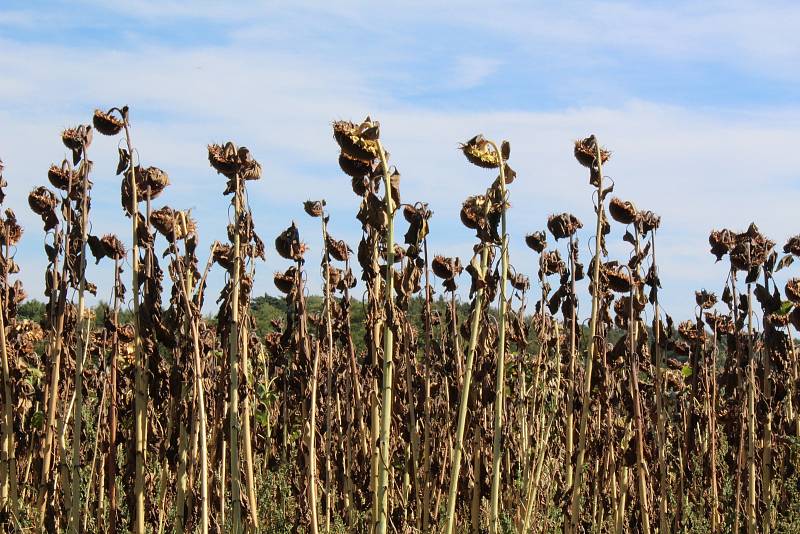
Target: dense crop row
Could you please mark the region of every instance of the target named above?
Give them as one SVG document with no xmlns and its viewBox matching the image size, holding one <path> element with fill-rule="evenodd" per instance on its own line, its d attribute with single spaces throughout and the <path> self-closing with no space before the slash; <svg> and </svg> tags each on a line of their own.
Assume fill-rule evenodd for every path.
<svg viewBox="0 0 800 534">
<path fill-rule="evenodd" d="M 338 162 L 361 201 L 362 240 L 352 247 L 330 235 L 325 200 L 306 201 L 304 212 L 320 221 L 321 256 L 312 258 L 293 223 L 273 243 L 286 268 L 274 275 L 274 285 L 285 297 L 285 316 L 261 331 L 253 314 L 252 282 L 268 248 L 256 233 L 246 191 L 247 182 L 261 178 L 262 169 L 248 149 L 230 143 L 208 146 L 208 158 L 231 202 L 228 242 L 212 244 L 205 259 L 190 212 L 157 205 L 169 195 L 169 176 L 159 168 L 141 166 L 134 146 L 128 107 L 95 112 L 92 124 L 64 130 L 61 138 L 73 157 L 48 169 L 50 187 L 36 187 L 29 195 L 29 207 L 42 218 L 47 261 L 44 315 L 35 321 L 17 314 L 25 298 L 13 252 L 23 233 L 11 208 L 0 222 L 0 349 L 3 369 L 0 525 L 7 531 L 132 532 L 483 532 L 797 532 L 800 527 L 800 397 L 794 333 L 800 326 L 800 278 L 779 287 L 773 276 L 800 255 L 800 236 L 787 240 L 782 256 L 754 224 L 742 233 L 723 230 L 710 233 L 711 253 L 730 266 L 721 295 L 697 291 L 694 319 L 676 324 L 660 310 L 656 243 L 660 217 L 614 196 L 602 169 L 611 156 L 592 136 L 574 143 L 575 158 L 586 170 L 595 215 L 588 248 L 578 246 L 583 223 L 567 212 L 550 216 L 546 229 L 524 238 L 540 265 L 534 283 L 510 264 L 506 217 L 513 180 L 510 145 L 475 136 L 460 146 L 469 163 L 487 169 L 487 189 L 463 202 L 461 221 L 475 233 L 475 246 L 466 260 L 429 254 L 427 240 L 432 214 L 425 202 L 403 203 L 398 170 L 389 165 L 378 122 L 334 122 L 333 135 L 341 150 Z M 118 168 L 123 213 L 131 222 L 130 252 L 116 235 L 91 235 L 91 146 L 93 133 L 121 137 Z M 86 297 L 99 291 L 84 274 L 91 258 L 113 269 L 115 284 L 108 306 L 90 308 Z M 207 276 L 212 268 L 226 272 L 215 318 L 203 317 Z M 324 287 L 320 305 L 311 309 L 305 283 L 309 261 L 318 263 Z M 609 260 L 606 244 L 612 224 L 624 226 L 629 257 Z M 581 314 L 576 283 L 587 277 L 591 310 Z M 361 309 L 363 339 L 354 339 L 353 308 Z M 458 284 L 469 284 L 469 306 L 459 304 Z M 446 298 L 433 299 L 436 284 Z M 395 222 L 406 229 L 398 240 Z"/>
</svg>

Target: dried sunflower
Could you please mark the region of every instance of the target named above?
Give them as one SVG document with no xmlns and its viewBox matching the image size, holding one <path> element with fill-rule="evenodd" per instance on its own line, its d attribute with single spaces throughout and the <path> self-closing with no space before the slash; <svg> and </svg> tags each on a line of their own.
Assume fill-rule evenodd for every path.
<svg viewBox="0 0 800 534">
<path fill-rule="evenodd" d="M 560 274 L 564 272 L 566 268 L 565 264 L 561 258 L 558 250 L 552 250 L 542 254 L 540 258 L 540 267 L 544 275 L 549 276 L 555 274 Z"/>
<path fill-rule="evenodd" d="M 304 209 L 306 213 L 312 217 L 321 217 L 324 212 L 324 207 L 326 204 L 324 200 L 318 201 L 314 201 L 308 200 L 303 203 Z"/>
<path fill-rule="evenodd" d="M 661 220 L 658 215 L 651 211 L 639 211 L 637 219 L 637 225 L 641 234 L 646 234 L 659 228 Z"/>
<path fill-rule="evenodd" d="M 124 122 L 123 119 L 116 117 L 113 113 L 116 108 L 113 108 L 107 112 L 104 112 L 98 109 L 94 110 L 93 123 L 95 129 L 103 135 L 112 136 L 118 134 L 124 126 Z M 127 110 L 127 107 L 122 109 Z"/>
<path fill-rule="evenodd" d="M 553 236 L 557 240 L 564 238 L 568 238 L 574 234 L 579 229 L 583 227 L 583 226 L 579 219 L 573 215 L 568 213 L 563 213 L 558 215 L 551 215 L 548 219 L 547 226 Z"/>
<path fill-rule="evenodd" d="M 297 261 L 301 260 L 306 250 L 306 245 L 300 242 L 299 231 L 295 223 L 293 223 L 275 239 L 275 246 L 277 251 L 283 258 Z"/>
<path fill-rule="evenodd" d="M 625 293 L 630 292 L 632 285 L 632 281 L 630 275 L 622 268 L 610 262 L 603 265 L 603 273 L 609 288 L 618 293 Z"/>
<path fill-rule="evenodd" d="M 291 267 L 283 273 L 277 272 L 274 275 L 274 284 L 282 293 L 287 294 L 291 292 L 296 280 L 296 267 Z"/>
<path fill-rule="evenodd" d="M 453 258 L 445 257 L 440 255 L 436 255 L 431 264 L 432 272 L 438 277 L 446 280 L 454 278 L 460 274 L 463 270 L 459 257 Z"/>
<path fill-rule="evenodd" d="M 609 209 L 610 215 L 618 222 L 622 224 L 631 224 L 637 220 L 638 213 L 633 203 L 615 197 L 610 200 Z"/>
<path fill-rule="evenodd" d="M 727 229 L 718 230 L 713 230 L 709 236 L 709 243 L 711 246 L 711 253 L 716 256 L 717 261 L 721 260 L 723 256 L 731 251 L 735 245 L 736 241 L 736 235 L 731 231 Z"/>
<path fill-rule="evenodd" d="M 785 292 L 786 296 L 791 302 L 796 304 L 800 304 L 800 278 L 795 277 L 788 280 L 785 286 Z"/>
<path fill-rule="evenodd" d="M 755 224 L 752 222 L 747 231 L 736 236 L 736 244 L 730 252 L 731 265 L 736 269 L 744 271 L 748 271 L 763 264 L 768 257 L 770 252 L 774 246 L 774 243 L 761 234 Z"/>
<path fill-rule="evenodd" d="M 465 143 L 462 143 L 459 147 L 470 162 L 475 165 L 484 168 L 499 168 L 501 159 L 500 155 L 493 148 L 490 142 L 483 137 L 483 135 L 479 134 L 469 140 Z"/>
<path fill-rule="evenodd" d="M 71 183 L 73 187 L 77 183 L 77 179 L 75 171 L 71 169 L 67 160 L 64 160 L 61 166 L 51 165 L 48 174 L 48 179 L 53 186 L 62 191 L 69 191 Z"/>
<path fill-rule="evenodd" d="M 592 135 L 584 139 L 575 141 L 574 146 L 574 154 L 578 162 L 585 167 L 590 168 L 595 168 L 598 148 L 595 136 Z M 599 150 L 602 164 L 606 163 L 610 157 L 610 152 L 602 147 Z"/>
<path fill-rule="evenodd" d="M 362 123 L 357 125 L 349 121 L 335 121 L 333 124 L 334 137 L 342 152 L 351 158 L 368 164 L 372 162 L 380 156 L 378 147 L 379 131 L 379 123 L 367 117 Z"/>
<path fill-rule="evenodd" d="M 370 174 L 372 170 L 372 166 L 371 163 L 355 159 L 342 152 L 339 156 L 338 162 L 341 170 L 354 179 L 354 184 L 356 179 L 362 180 Z"/>
<path fill-rule="evenodd" d="M 706 310 L 712 308 L 717 302 L 717 297 L 713 292 L 709 292 L 704 289 L 703 290 L 695 292 L 696 303 L 701 309 Z"/>
<path fill-rule="evenodd" d="M 29 205 L 34 212 L 41 217 L 44 224 L 45 231 L 49 231 L 58 225 L 58 220 L 55 211 L 57 204 L 57 200 L 55 194 L 44 186 L 40 186 L 31 191 L 28 198 Z"/>
<path fill-rule="evenodd" d="M 525 239 L 527 246 L 536 252 L 541 253 L 545 249 L 547 245 L 546 236 L 545 232 L 541 231 L 537 231 L 527 235 Z"/>
<path fill-rule="evenodd" d="M 796 235 L 788 239 L 786 243 L 783 248 L 784 253 L 791 254 L 795 256 L 800 256 L 800 235 Z"/>
<path fill-rule="evenodd" d="M 329 234 L 326 235 L 326 247 L 329 254 L 338 261 L 347 261 L 349 255 L 352 251 L 348 245 L 342 240 L 336 240 Z"/>
</svg>

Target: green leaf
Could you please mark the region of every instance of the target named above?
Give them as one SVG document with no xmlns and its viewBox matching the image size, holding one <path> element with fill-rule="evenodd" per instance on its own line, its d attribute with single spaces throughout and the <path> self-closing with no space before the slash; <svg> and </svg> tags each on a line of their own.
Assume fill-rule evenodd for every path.
<svg viewBox="0 0 800 534">
<path fill-rule="evenodd" d="M 684 365 L 681 371 L 684 378 L 688 378 L 692 376 L 693 372 L 691 366 L 687 365 Z"/>
<path fill-rule="evenodd" d="M 789 301 L 783 301 L 778 311 L 777 312 L 779 315 L 784 316 L 788 314 L 792 309 L 793 308 L 793 304 Z"/>
</svg>

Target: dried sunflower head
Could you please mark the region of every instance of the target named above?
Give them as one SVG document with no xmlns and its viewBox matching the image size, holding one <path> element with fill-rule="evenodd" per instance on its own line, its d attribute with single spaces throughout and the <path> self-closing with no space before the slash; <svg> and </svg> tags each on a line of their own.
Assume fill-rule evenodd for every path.
<svg viewBox="0 0 800 534">
<path fill-rule="evenodd" d="M 308 200 L 303 203 L 304 209 L 306 213 L 312 217 L 321 217 L 324 212 L 325 200 L 318 201 L 314 201 Z"/>
<path fill-rule="evenodd" d="M 537 231 L 529 234 L 525 237 L 525 241 L 528 247 L 535 251 L 535 252 L 540 253 L 547 247 L 546 235 L 544 231 Z"/>
<path fill-rule="evenodd" d="M 579 229 L 583 227 L 583 226 L 579 219 L 573 215 L 568 213 L 564 213 L 557 215 L 552 215 L 548 218 L 547 227 L 556 240 L 564 238 L 568 238 L 574 234 Z"/>
<path fill-rule="evenodd" d="M 658 215 L 651 211 L 639 211 L 636 223 L 641 234 L 646 234 L 659 228 L 661 220 Z"/>
<path fill-rule="evenodd" d="M 175 229 L 176 213 L 172 208 L 166 206 L 160 209 L 154 210 L 151 214 L 150 221 L 156 230 L 169 240 L 171 240 Z"/>
<path fill-rule="evenodd" d="M 785 286 L 785 292 L 786 296 L 792 303 L 796 304 L 800 304 L 800 278 L 795 277 L 788 280 Z"/>
<path fill-rule="evenodd" d="M 67 160 L 64 160 L 61 166 L 51 165 L 48 174 L 48 179 L 53 186 L 62 191 L 70 191 L 70 185 L 74 186 L 78 182 L 75 171 L 71 169 Z"/>
<path fill-rule="evenodd" d="M 791 254 L 795 256 L 800 256 L 800 235 L 796 235 L 788 239 L 786 243 L 783 248 L 784 253 Z"/>
<path fill-rule="evenodd" d="M 275 247 L 278 252 L 283 258 L 298 261 L 302 259 L 306 249 L 306 245 L 300 241 L 298 228 L 293 221 L 292 224 L 275 239 Z"/>
<path fill-rule="evenodd" d="M 631 224 L 636 221 L 638 213 L 635 207 L 631 202 L 622 200 L 616 197 L 613 197 L 610 202 L 609 207 L 609 211 L 613 219 L 622 224 Z"/>
<path fill-rule="evenodd" d="M 212 255 L 213 261 L 228 271 L 233 271 L 234 259 L 233 248 L 230 244 L 218 242 L 214 244 Z"/>
<path fill-rule="evenodd" d="M 368 164 L 372 162 L 380 156 L 379 151 L 378 142 L 380 131 L 379 123 L 367 117 L 362 123 L 357 125 L 349 121 L 336 121 L 332 124 L 333 128 L 334 137 L 342 152 L 351 158 Z"/>
<path fill-rule="evenodd" d="M 606 163 L 610 157 L 610 152 L 602 147 L 598 147 L 595 136 L 592 135 L 584 139 L 575 141 L 574 146 L 574 154 L 578 162 L 585 167 L 592 169 L 596 167 L 596 162 L 598 150 L 601 158 L 601 163 Z"/>
<path fill-rule="evenodd" d="M 530 281 L 528 277 L 521 273 L 515 273 L 513 276 L 509 277 L 509 282 L 516 290 L 521 291 L 527 291 L 530 287 Z"/>
<path fill-rule="evenodd" d="M 705 318 L 706 322 L 712 330 L 716 332 L 718 336 L 720 335 L 733 333 L 734 326 L 730 316 L 709 312 L 705 312 Z"/>
<path fill-rule="evenodd" d="M 491 169 L 500 167 L 501 155 L 495 151 L 489 141 L 484 138 L 483 135 L 479 134 L 469 140 L 465 143 L 462 143 L 459 147 L 470 162 L 479 167 Z"/>
<path fill-rule="evenodd" d="M 705 332 L 697 327 L 697 326 L 692 320 L 687 320 L 680 323 L 678 327 L 678 331 L 679 335 L 689 342 L 701 342 L 705 341 Z"/>
<path fill-rule="evenodd" d="M 629 274 L 621 267 L 610 262 L 602 266 L 603 275 L 609 288 L 618 293 L 626 293 L 630 292 L 633 283 Z"/>
<path fill-rule="evenodd" d="M 274 284 L 283 294 L 289 294 L 292 290 L 295 284 L 297 271 L 295 267 L 291 267 L 283 273 L 277 272 L 274 275 Z"/>
<path fill-rule="evenodd" d="M 124 245 L 118 237 L 112 234 L 105 234 L 100 240 L 105 252 L 105 255 L 110 258 L 116 260 L 122 260 L 126 255 L 126 251 Z"/>
<path fill-rule="evenodd" d="M 339 156 L 338 162 L 342 171 L 354 179 L 354 184 L 356 179 L 363 181 L 372 171 L 372 163 L 363 161 L 353 158 L 342 152 Z"/>
<path fill-rule="evenodd" d="M 738 270 L 747 271 L 763 264 L 767 259 L 774 245 L 774 243 L 761 234 L 755 224 L 752 222 L 747 231 L 736 236 L 736 244 L 730 252 L 731 265 Z"/>
<path fill-rule="evenodd" d="M 704 289 L 703 290 L 695 292 L 696 303 L 702 310 L 706 310 L 712 308 L 717 302 L 717 297 L 713 292 L 709 292 Z"/>
<path fill-rule="evenodd" d="M 349 255 L 352 251 L 348 245 L 342 240 L 336 240 L 329 234 L 326 235 L 326 248 L 331 257 L 332 257 L 338 261 L 347 261 Z"/>
<path fill-rule="evenodd" d="M 459 257 L 453 258 L 445 257 L 440 255 L 436 255 L 431 264 L 432 271 L 436 276 L 445 280 L 452 279 L 459 275 L 463 270 Z"/>
<path fill-rule="evenodd" d="M 15 213 L 10 209 L 5 209 L 5 220 L 2 221 L 3 228 L 2 229 L 2 235 L 0 235 L 0 244 L 7 246 L 15 246 L 21 239 L 23 232 L 23 228 L 18 223 Z"/>
<path fill-rule="evenodd" d="M 717 261 L 720 261 L 724 255 L 730 252 L 734 247 L 736 240 L 736 235 L 731 231 L 727 229 L 718 230 L 713 230 L 709 236 L 709 243 L 711 246 L 711 253 L 716 256 Z"/>
<path fill-rule="evenodd" d="M 115 108 L 113 108 L 107 112 L 104 112 L 98 109 L 94 110 L 93 122 L 94 128 L 103 135 L 112 136 L 118 134 L 124 126 L 124 120 L 114 115 Z"/>
<path fill-rule="evenodd" d="M 31 208 L 35 213 L 41 217 L 44 223 L 46 232 L 58 225 L 58 220 L 55 211 L 57 204 L 57 200 L 55 194 L 44 186 L 36 187 L 29 195 L 28 201 Z"/>
<path fill-rule="evenodd" d="M 63 144 L 72 152 L 73 158 L 73 164 L 77 164 L 80 161 L 85 149 L 91 144 L 93 136 L 93 130 L 91 126 L 87 125 L 81 125 L 77 127 L 65 129 L 61 136 Z"/>
<path fill-rule="evenodd" d="M 543 253 L 540 257 L 540 268 L 543 274 L 547 276 L 564 273 L 566 266 L 559 253 L 558 250 L 552 250 Z"/>
</svg>

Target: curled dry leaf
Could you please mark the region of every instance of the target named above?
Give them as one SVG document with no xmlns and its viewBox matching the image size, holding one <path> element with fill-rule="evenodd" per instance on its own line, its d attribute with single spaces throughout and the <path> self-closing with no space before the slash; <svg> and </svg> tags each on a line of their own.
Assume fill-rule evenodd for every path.
<svg viewBox="0 0 800 534">
<path fill-rule="evenodd" d="M 786 296 L 792 303 L 796 304 L 800 304 L 800 278 L 794 277 L 787 281 L 785 288 L 785 292 Z"/>
<path fill-rule="evenodd" d="M 713 292 L 709 292 L 703 288 L 703 290 L 695 292 L 695 299 L 697 304 L 702 310 L 706 310 L 712 308 L 717 302 L 717 297 Z"/>
</svg>

